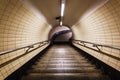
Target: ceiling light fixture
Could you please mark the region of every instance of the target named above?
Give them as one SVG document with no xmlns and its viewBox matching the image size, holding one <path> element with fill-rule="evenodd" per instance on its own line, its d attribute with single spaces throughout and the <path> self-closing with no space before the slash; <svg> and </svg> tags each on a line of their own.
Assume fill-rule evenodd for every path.
<svg viewBox="0 0 120 80">
<path fill-rule="evenodd" d="M 65 5 L 65 0 L 61 0 L 61 17 L 65 16 L 64 15 Z"/>
<path fill-rule="evenodd" d="M 61 15 L 60 22 L 60 26 L 64 25 L 63 24 L 63 19 L 65 8 L 65 0 L 61 0 L 61 10 L 60 17 Z"/>
</svg>

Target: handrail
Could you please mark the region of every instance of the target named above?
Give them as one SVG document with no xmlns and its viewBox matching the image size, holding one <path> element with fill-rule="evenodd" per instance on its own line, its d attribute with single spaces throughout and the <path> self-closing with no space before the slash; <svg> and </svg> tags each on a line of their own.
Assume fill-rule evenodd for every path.
<svg viewBox="0 0 120 80">
<path fill-rule="evenodd" d="M 29 49 L 34 47 L 34 45 L 40 44 L 40 45 L 47 42 L 48 44 L 49 40 L 47 40 L 45 41 L 39 42 L 26 46 L 14 49 L 1 52 L 0 51 L 0 55 L 6 54 L 9 53 L 23 49 L 28 48 L 29 48 Z"/>
<path fill-rule="evenodd" d="M 94 45 L 92 46 L 94 47 L 98 47 L 98 46 L 110 48 L 118 50 L 120 50 L 120 47 L 107 45 L 94 43 L 92 42 L 85 41 L 81 40 L 77 40 L 73 39 L 72 41 L 78 41 L 82 43 L 86 43 Z"/>
</svg>

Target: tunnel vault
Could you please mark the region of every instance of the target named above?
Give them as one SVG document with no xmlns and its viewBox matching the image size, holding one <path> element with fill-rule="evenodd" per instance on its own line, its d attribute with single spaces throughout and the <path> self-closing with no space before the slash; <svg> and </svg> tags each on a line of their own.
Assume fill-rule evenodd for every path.
<svg viewBox="0 0 120 80">
<path fill-rule="evenodd" d="M 91 13 L 100 7 L 108 1 L 109 0 L 66 0 L 65 3 L 65 9 L 63 19 L 63 24 L 66 25 L 70 26 L 71 27 L 78 22 L 79 22 L 79 21 L 83 16 L 87 16 L 90 12 Z M 44 16 L 48 23 L 54 27 L 55 26 L 59 24 L 58 20 L 57 22 L 55 18 L 61 16 L 60 14 L 61 12 L 61 0 L 49 0 L 51 1 L 45 0 L 23 0 L 23 3 L 28 4 L 30 4 L 27 6 L 35 8 L 37 12 L 34 13 L 45 15 Z"/>
</svg>

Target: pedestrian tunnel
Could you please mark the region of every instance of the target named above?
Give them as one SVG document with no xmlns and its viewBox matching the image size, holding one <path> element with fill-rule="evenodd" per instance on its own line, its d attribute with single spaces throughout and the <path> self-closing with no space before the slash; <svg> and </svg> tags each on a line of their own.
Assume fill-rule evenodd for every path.
<svg viewBox="0 0 120 80">
<path fill-rule="evenodd" d="M 0 0 L 0 80 L 40 80 L 54 80 L 52 79 L 61 80 L 74 80 L 72 79 L 81 80 L 120 80 L 120 0 Z M 47 68 L 45 69 L 42 68 Z"/>
</svg>

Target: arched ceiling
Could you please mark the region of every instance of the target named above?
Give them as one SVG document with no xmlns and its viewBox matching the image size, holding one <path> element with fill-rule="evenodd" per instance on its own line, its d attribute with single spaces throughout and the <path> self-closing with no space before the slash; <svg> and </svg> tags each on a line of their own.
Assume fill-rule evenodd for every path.
<svg viewBox="0 0 120 80">
<path fill-rule="evenodd" d="M 94 10 L 98 7 L 105 3 L 107 0 L 66 0 L 65 9 L 65 11 L 63 19 L 63 24 L 66 25 L 70 26 L 70 27 L 77 23 L 82 17 L 83 16 L 88 13 Z M 50 25 L 54 26 L 59 24 L 56 20 L 55 18 L 59 16 L 60 16 L 60 0 L 24 0 L 24 2 L 28 2 L 30 5 L 43 14 L 43 15 L 47 21 Z"/>
</svg>

